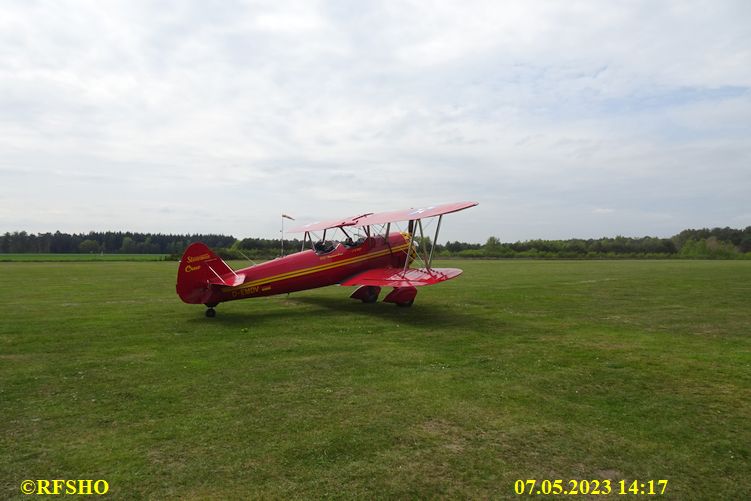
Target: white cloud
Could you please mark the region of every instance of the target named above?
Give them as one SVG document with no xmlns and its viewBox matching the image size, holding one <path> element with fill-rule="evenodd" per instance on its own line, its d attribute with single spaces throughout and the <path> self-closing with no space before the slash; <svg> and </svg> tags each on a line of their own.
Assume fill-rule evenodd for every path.
<svg viewBox="0 0 751 501">
<path fill-rule="evenodd" d="M 453 200 L 476 199 L 482 204 L 446 224 L 446 238 L 480 241 L 494 233 L 509 241 L 522 238 L 674 233 L 688 226 L 743 224 L 750 208 L 742 188 L 751 184 L 748 138 L 751 107 L 751 37 L 745 21 L 751 12 L 747 2 L 503 2 L 360 3 L 316 2 L 232 3 L 176 2 L 165 7 L 148 2 L 71 2 L 5 4 L 0 14 L 0 230 L 71 231 L 106 228 L 158 231 L 220 231 L 239 235 L 275 236 L 280 210 L 320 218 Z"/>
</svg>

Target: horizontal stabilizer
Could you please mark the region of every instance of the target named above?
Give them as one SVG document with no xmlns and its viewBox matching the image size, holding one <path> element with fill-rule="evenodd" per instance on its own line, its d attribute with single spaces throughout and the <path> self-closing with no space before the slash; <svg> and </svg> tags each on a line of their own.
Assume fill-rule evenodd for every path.
<svg viewBox="0 0 751 501">
<path fill-rule="evenodd" d="M 210 284 L 233 287 L 244 283 L 244 274 L 229 273 L 224 275 L 213 278 L 208 280 Z"/>
<path fill-rule="evenodd" d="M 371 269 L 355 275 L 340 283 L 344 286 L 364 286 L 413 287 L 431 285 L 454 278 L 462 273 L 462 269 L 448 268 L 434 268 L 428 269 L 422 268 L 408 269 L 405 271 L 400 268 L 387 267 Z"/>
</svg>

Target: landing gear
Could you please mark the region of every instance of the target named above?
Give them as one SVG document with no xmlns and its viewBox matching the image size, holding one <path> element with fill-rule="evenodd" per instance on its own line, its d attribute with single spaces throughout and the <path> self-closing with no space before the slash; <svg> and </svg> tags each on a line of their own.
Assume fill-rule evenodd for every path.
<svg viewBox="0 0 751 501">
<path fill-rule="evenodd" d="M 379 293 L 380 295 L 381 288 L 377 286 L 359 286 L 350 296 L 351 298 L 360 300 L 364 303 L 375 303 L 378 299 Z"/>
<path fill-rule="evenodd" d="M 412 286 L 407 287 L 396 287 L 384 300 L 384 302 L 388 302 L 395 303 L 399 307 L 405 308 L 410 307 L 413 303 L 418 290 Z"/>
<path fill-rule="evenodd" d="M 205 313 L 205 317 L 212 318 L 216 316 L 216 312 L 214 308 L 215 307 L 216 307 L 218 303 L 207 303 L 204 305 L 208 307 Z"/>
<path fill-rule="evenodd" d="M 374 287 L 369 287 L 366 294 L 364 298 L 362 298 L 362 302 L 368 304 L 377 302 L 380 290 L 380 288 Z"/>
</svg>

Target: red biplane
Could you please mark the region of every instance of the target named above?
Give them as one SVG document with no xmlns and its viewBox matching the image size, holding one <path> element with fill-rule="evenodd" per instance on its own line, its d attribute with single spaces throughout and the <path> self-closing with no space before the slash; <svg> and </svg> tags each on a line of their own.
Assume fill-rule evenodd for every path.
<svg viewBox="0 0 751 501">
<path fill-rule="evenodd" d="M 350 297 L 369 303 L 376 302 L 382 287 L 394 287 L 384 300 L 405 307 L 411 306 L 417 293 L 417 286 L 432 285 L 458 276 L 463 271 L 455 268 L 432 268 L 433 246 L 429 250 L 423 232 L 423 219 L 438 217 L 433 243 L 437 242 L 443 215 L 475 206 L 477 202 L 462 202 L 382 213 L 369 213 L 353 217 L 309 224 L 289 231 L 304 233 L 302 251 L 243 269 L 233 270 L 203 243 L 193 243 L 186 249 L 179 266 L 176 289 L 183 302 L 191 304 L 205 304 L 207 317 L 215 317 L 215 308 L 220 302 L 286 293 L 332 285 L 359 286 Z M 344 235 L 343 241 L 327 240 L 327 232 L 338 231 Z M 407 221 L 406 231 L 391 232 L 392 225 Z M 424 267 L 410 268 L 415 259 L 421 260 Z M 319 240 L 316 232 L 324 232 Z"/>
</svg>

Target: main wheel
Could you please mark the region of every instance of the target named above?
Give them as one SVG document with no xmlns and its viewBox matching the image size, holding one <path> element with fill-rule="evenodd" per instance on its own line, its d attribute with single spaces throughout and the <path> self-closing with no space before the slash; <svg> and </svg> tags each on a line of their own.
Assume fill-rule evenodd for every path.
<svg viewBox="0 0 751 501">
<path fill-rule="evenodd" d="M 378 297 L 378 293 L 374 287 L 372 287 L 368 289 L 368 296 L 361 301 L 364 303 L 374 303 L 377 301 Z"/>
<path fill-rule="evenodd" d="M 398 307 L 405 307 L 403 308 L 411 307 L 414 301 L 414 299 L 407 302 L 396 303 Z"/>
<path fill-rule="evenodd" d="M 216 313 L 215 309 L 213 308 L 208 308 L 205 313 L 206 317 L 212 318 L 215 317 Z"/>
</svg>

